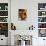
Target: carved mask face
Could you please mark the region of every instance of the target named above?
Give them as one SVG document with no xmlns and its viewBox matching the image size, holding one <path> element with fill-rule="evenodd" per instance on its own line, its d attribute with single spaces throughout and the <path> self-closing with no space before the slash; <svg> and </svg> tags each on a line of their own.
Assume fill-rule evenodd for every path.
<svg viewBox="0 0 46 46">
<path fill-rule="evenodd" d="M 19 9 L 19 18 L 21 18 L 21 20 L 26 20 L 27 16 L 27 10 L 23 9 Z"/>
</svg>

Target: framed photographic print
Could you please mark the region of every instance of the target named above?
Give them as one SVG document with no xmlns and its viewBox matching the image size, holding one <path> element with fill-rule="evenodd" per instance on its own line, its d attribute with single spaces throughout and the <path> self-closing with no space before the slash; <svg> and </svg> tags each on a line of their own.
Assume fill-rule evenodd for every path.
<svg viewBox="0 0 46 46">
<path fill-rule="evenodd" d="M 5 35 L 5 37 L 8 37 L 8 23 L 0 23 L 0 35 Z"/>
<path fill-rule="evenodd" d="M 19 9 L 18 12 L 18 16 L 19 20 L 26 20 L 27 16 L 27 10 L 25 9 Z"/>
<path fill-rule="evenodd" d="M 46 29 L 39 29 L 39 37 L 46 37 Z"/>
<path fill-rule="evenodd" d="M 0 22 L 8 22 L 8 17 L 0 17 Z"/>
</svg>

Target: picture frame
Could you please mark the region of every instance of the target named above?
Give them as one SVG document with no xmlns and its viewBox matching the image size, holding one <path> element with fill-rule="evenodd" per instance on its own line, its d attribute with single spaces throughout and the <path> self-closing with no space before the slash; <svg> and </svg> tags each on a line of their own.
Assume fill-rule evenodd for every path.
<svg viewBox="0 0 46 46">
<path fill-rule="evenodd" d="M 19 20 L 22 20 L 20 21 L 25 20 L 27 19 L 27 9 L 18 9 L 18 16 Z"/>
</svg>

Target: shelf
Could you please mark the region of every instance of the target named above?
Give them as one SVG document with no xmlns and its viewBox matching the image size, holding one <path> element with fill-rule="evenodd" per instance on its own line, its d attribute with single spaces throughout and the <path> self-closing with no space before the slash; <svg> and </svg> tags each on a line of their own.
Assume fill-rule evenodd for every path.
<svg viewBox="0 0 46 46">
<path fill-rule="evenodd" d="M 46 29 L 46 28 L 37 28 L 40 29 Z"/>
<path fill-rule="evenodd" d="M 1 23 L 9 23 L 7 22 L 0 22 Z"/>
<path fill-rule="evenodd" d="M 46 11 L 46 10 L 37 10 L 40 11 Z"/>
<path fill-rule="evenodd" d="M 46 23 L 46 22 L 37 22 L 40 23 Z"/>
<path fill-rule="evenodd" d="M 8 37 L 8 22 L 9 24 L 8 19 L 9 19 L 8 16 L 8 3 L 0 3 L 0 28 L 1 32 L 0 30 L 0 35 L 5 35 L 5 37 Z"/>
<path fill-rule="evenodd" d="M 46 17 L 46 15 L 42 16 L 37 16 L 40 17 Z"/>
<path fill-rule="evenodd" d="M 46 37 L 46 3 L 39 3 L 38 6 L 38 36 L 41 37 Z"/>
<path fill-rule="evenodd" d="M 9 11 L 7 10 L 0 10 L 1 11 Z"/>
<path fill-rule="evenodd" d="M 9 17 L 7 16 L 0 16 L 1 17 Z"/>
</svg>

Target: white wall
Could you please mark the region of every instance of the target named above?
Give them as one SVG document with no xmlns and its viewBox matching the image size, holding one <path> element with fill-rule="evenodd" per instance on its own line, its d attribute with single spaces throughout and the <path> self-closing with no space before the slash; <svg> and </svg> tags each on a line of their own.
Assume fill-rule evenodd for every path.
<svg viewBox="0 0 46 46">
<path fill-rule="evenodd" d="M 38 38 L 38 30 L 37 27 L 38 27 L 38 18 L 37 17 L 38 17 L 38 3 L 42 2 L 41 3 L 46 3 L 46 0 L 11 0 L 11 22 L 14 23 L 15 26 L 16 26 L 17 29 L 16 31 L 18 33 L 19 31 L 18 30 L 21 30 L 23 32 L 25 31 L 26 34 L 26 30 L 28 30 L 29 31 L 28 28 L 29 26 L 33 24 L 35 26 L 35 30 L 33 30 L 33 36 L 34 38 L 33 38 L 33 46 L 43 46 L 44 44 L 43 44 L 43 38 Z M 18 9 L 23 9 L 24 8 L 24 9 L 27 9 L 27 15 L 28 16 L 26 21 L 20 21 L 18 20 Z M 23 31 L 22 30 L 23 30 Z M 18 31 L 18 32 L 17 31 Z M 21 32 L 20 33 L 21 33 Z M 42 45 L 41 45 L 42 44 Z"/>
<path fill-rule="evenodd" d="M 33 13 L 32 8 L 32 4 L 31 6 L 32 2 L 33 1 L 28 0 L 30 1 L 27 0 L 27 3 L 26 0 L 12 0 L 11 3 L 11 16 L 12 14 L 11 21 L 12 19 L 11 23 L 12 21 L 16 26 L 17 30 L 28 30 L 28 28 L 31 24 L 32 26 L 32 18 L 33 14 L 31 13 Z M 18 9 L 27 9 L 27 16 L 28 16 L 26 21 L 19 21 L 18 18 Z"/>
<path fill-rule="evenodd" d="M 8 3 L 8 0 L 0 0 L 0 3 Z"/>
<path fill-rule="evenodd" d="M 37 1 L 32 1 L 32 0 L 11 0 L 11 22 L 13 22 L 16 26 L 17 30 L 16 30 L 17 33 L 19 32 L 19 34 L 26 34 L 27 30 L 30 31 L 28 30 L 28 27 L 33 24 L 35 26 L 35 30 L 33 31 L 34 33 L 33 33 L 34 36 L 39 36 L 37 35 L 38 33 L 37 33 L 38 31 L 37 31 Z M 18 20 L 18 9 L 22 9 L 22 8 L 27 9 L 27 15 L 28 16 L 26 21 L 20 21 Z M 34 43 L 37 44 L 37 43 L 35 43 L 35 42 L 33 43 L 34 44 Z M 31 33 L 29 33 L 30 35 Z M 34 41 L 34 40 L 33 40 Z"/>
</svg>

